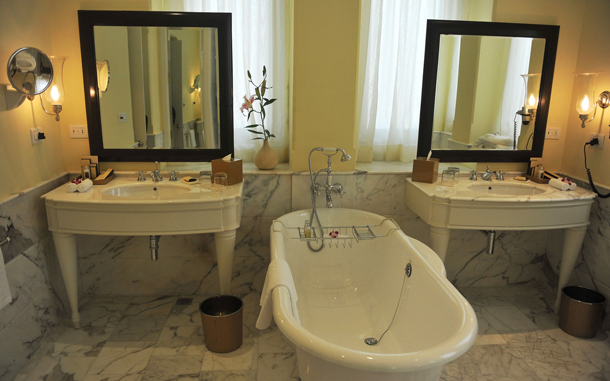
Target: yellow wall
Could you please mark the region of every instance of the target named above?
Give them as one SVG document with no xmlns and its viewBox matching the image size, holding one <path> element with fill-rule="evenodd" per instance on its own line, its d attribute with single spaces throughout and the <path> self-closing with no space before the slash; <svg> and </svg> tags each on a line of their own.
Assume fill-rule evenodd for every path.
<svg viewBox="0 0 610 381">
<path fill-rule="evenodd" d="M 45 114 L 40 106 L 40 101 L 37 96 L 34 102 L 26 101 L 18 108 L 0 112 L 0 201 L 10 195 L 62 173 L 65 169 L 60 128 L 63 123 L 64 114 L 62 113 L 62 122 L 56 122 L 54 118 Z M 53 23 L 48 17 L 52 9 L 52 2 L 45 0 L 25 0 L 21 1 L 0 1 L 0 72 L 0 83 L 9 84 L 5 68 L 11 53 L 24 46 L 36 47 L 49 55 L 63 55 L 63 52 L 54 45 L 50 33 Z M 41 127 L 47 138 L 41 144 L 31 145 L 30 128 Z M 68 60 L 65 65 L 67 70 L 73 68 Z"/>
<path fill-rule="evenodd" d="M 580 126 L 580 121 L 575 106 L 577 100 L 572 92 L 567 95 L 572 95 L 568 104 L 567 130 L 565 136 L 565 147 L 563 151 L 562 172 L 586 180 L 586 174 L 584 164 L 583 147 L 584 143 L 590 140 L 590 133 L 605 135 L 605 145 L 603 149 L 587 148 L 587 164 L 591 171 L 593 179 L 596 185 L 605 185 L 606 188 L 610 188 L 610 151 L 609 137 L 610 108 L 606 109 L 603 115 L 599 109 L 595 120 L 587 124 L 583 130 Z M 597 79 L 595 90 L 596 96 L 603 91 L 610 91 L 610 47 L 606 38 L 610 33 L 610 2 L 606 0 L 590 0 L 585 22 L 583 23 L 576 65 L 574 72 L 601 72 Z M 569 81 L 574 81 L 573 76 L 568 76 Z"/>
<path fill-rule="evenodd" d="M 322 146 L 343 147 L 352 157 L 356 157 L 355 137 L 357 80 L 358 76 L 359 16 L 360 1 L 350 0 L 296 0 L 294 4 L 293 124 L 291 151 L 291 165 L 294 170 L 303 171 L 308 169 L 307 155 L 313 147 Z M 333 164 L 336 170 L 354 170 L 355 160 L 341 163 L 337 159 Z M 324 166 L 325 162 L 323 155 L 314 155 L 314 167 Z"/>
</svg>

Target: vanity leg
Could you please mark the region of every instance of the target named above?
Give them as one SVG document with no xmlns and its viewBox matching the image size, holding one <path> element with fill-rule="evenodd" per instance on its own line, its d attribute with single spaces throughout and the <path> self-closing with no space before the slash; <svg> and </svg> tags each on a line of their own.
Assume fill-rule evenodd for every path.
<svg viewBox="0 0 610 381">
<path fill-rule="evenodd" d="M 562 290 L 567 284 L 573 271 L 578 255 L 579 255 L 587 228 L 587 226 L 579 226 L 581 227 L 568 228 L 564 230 L 564 237 L 562 254 L 562 258 L 560 266 L 557 297 L 555 302 L 554 311 L 556 314 L 559 312 Z"/>
<path fill-rule="evenodd" d="M 430 226 L 431 247 L 437 254 L 444 263 L 449 241 L 450 233 L 450 229 L 433 226 Z"/>
<path fill-rule="evenodd" d="M 229 295 L 230 291 L 232 272 L 236 234 L 236 230 L 229 230 L 215 233 L 215 239 L 217 262 L 219 275 L 220 291 L 220 295 Z"/>
<path fill-rule="evenodd" d="M 53 237 L 61 270 L 71 309 L 72 313 L 71 318 L 75 329 L 80 328 L 80 315 L 78 309 L 78 287 L 77 282 L 78 276 L 77 271 L 77 254 L 76 239 L 74 234 L 53 232 Z"/>
</svg>

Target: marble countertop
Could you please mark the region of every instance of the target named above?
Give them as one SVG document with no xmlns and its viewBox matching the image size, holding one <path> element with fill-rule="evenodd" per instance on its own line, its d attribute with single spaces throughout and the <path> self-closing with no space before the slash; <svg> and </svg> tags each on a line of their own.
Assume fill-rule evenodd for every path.
<svg viewBox="0 0 610 381">
<path fill-rule="evenodd" d="M 152 204 L 175 203 L 190 203 L 199 201 L 208 202 L 214 202 L 233 199 L 242 197 L 243 187 L 243 182 L 229 186 L 222 191 L 212 190 L 201 190 L 198 184 L 187 184 L 180 181 L 176 182 L 163 181 L 159 183 L 155 183 L 149 180 L 145 182 L 137 182 L 134 175 L 130 171 L 129 175 L 121 173 L 117 174 L 115 178 L 105 185 L 95 185 L 89 190 L 82 193 L 78 192 L 70 193 L 66 190 L 67 183 L 41 196 L 48 201 L 59 202 L 82 203 L 132 204 Z M 156 199 L 143 199 L 111 196 L 101 192 L 105 189 L 121 186 L 157 186 L 161 187 L 174 186 L 189 187 L 191 190 L 175 198 L 162 200 Z"/>
<path fill-rule="evenodd" d="M 476 181 L 472 181 L 464 179 L 459 181 L 455 187 L 448 187 L 444 186 L 438 181 L 432 184 L 417 182 L 413 182 L 410 177 L 407 181 L 427 194 L 429 197 L 441 200 L 456 201 L 504 202 L 558 202 L 574 200 L 582 200 L 593 199 L 597 196 L 592 192 L 580 187 L 573 191 L 562 191 L 552 187 L 547 184 L 539 184 L 529 180 L 525 181 L 519 181 L 511 179 L 502 181 L 492 180 L 489 182 L 481 180 Z M 505 185 L 532 189 L 533 193 L 535 188 L 544 191 L 538 194 L 516 195 L 506 195 L 476 191 L 467 188 L 473 185 L 487 185 L 492 186 Z"/>
</svg>

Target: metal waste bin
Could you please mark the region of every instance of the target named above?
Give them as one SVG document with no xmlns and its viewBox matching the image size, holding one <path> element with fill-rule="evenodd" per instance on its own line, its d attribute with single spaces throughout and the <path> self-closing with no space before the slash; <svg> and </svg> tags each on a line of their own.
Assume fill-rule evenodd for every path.
<svg viewBox="0 0 610 381">
<path fill-rule="evenodd" d="M 243 303 L 241 299 L 235 296 L 223 295 L 207 298 L 200 305 L 200 310 L 205 340 L 205 344 L 208 350 L 219 353 L 226 353 L 231 352 L 240 348 L 243 342 Z"/>
<path fill-rule="evenodd" d="M 563 287 L 561 300 L 559 322 L 559 326 L 562 330 L 571 335 L 582 338 L 590 338 L 595 336 L 601 324 L 602 316 L 604 310 L 606 299 L 601 293 L 583 287 L 573 286 Z"/>
</svg>

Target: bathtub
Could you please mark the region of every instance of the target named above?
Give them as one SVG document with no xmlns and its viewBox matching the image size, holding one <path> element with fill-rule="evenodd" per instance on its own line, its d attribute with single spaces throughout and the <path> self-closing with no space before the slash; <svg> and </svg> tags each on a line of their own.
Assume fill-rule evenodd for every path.
<svg viewBox="0 0 610 381">
<path fill-rule="evenodd" d="M 370 225 L 377 238 L 356 240 L 347 238 L 350 232 L 340 231 L 338 238 L 326 240 L 326 248 L 317 253 L 309 250 L 295 227 L 302 227 L 310 215 L 310 210 L 297 211 L 283 216 L 273 222 L 271 229 L 271 260 L 284 259 L 289 264 L 298 297 L 297 310 L 293 314 L 289 290 L 284 287 L 276 287 L 272 292 L 273 318 L 281 331 L 296 347 L 301 380 L 438 380 L 445 364 L 464 354 L 473 344 L 477 335 L 477 318 L 471 306 L 447 279 L 443 263 L 433 251 L 422 243 L 405 235 L 392 221 L 372 213 L 355 210 L 334 208 L 318 210 L 322 226 Z M 394 323 L 377 345 L 369 346 L 364 341 L 366 337 L 379 338 L 395 316 Z M 405 276 L 408 262 L 412 269 L 410 277 Z"/>
</svg>

